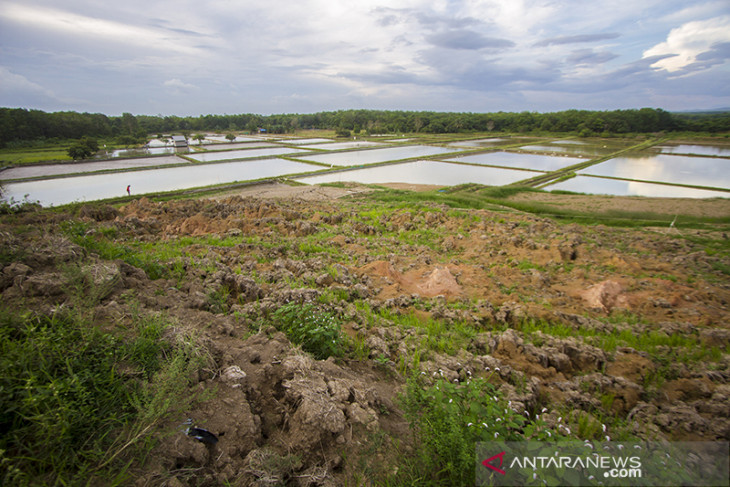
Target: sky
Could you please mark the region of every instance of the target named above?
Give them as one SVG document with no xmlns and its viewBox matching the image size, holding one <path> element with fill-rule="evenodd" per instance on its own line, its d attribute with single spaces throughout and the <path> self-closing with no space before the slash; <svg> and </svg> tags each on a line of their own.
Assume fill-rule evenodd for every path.
<svg viewBox="0 0 730 487">
<path fill-rule="evenodd" d="M 94 0 L 0 0 L 0 106 L 57 111 L 69 110 L 114 115 L 122 113 L 172 115 L 309 113 L 345 109 L 425 110 L 457 112 L 548 112 L 570 109 L 607 110 L 651 107 L 674 111 L 730 107 L 730 1 L 726 0 L 461 0 L 260 0 L 125 0 L 119 3 Z"/>
</svg>

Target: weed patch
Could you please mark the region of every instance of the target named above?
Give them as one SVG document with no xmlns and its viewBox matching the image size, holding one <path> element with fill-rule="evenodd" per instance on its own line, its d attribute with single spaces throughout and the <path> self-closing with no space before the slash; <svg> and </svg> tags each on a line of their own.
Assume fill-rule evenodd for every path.
<svg viewBox="0 0 730 487">
<path fill-rule="evenodd" d="M 340 356 L 343 352 L 343 341 L 341 333 L 341 325 L 335 316 L 310 304 L 289 303 L 276 310 L 272 315 L 273 323 L 275 327 L 286 334 L 290 341 L 301 346 L 303 350 L 310 353 L 317 359 L 322 360 L 332 356 Z"/>
</svg>

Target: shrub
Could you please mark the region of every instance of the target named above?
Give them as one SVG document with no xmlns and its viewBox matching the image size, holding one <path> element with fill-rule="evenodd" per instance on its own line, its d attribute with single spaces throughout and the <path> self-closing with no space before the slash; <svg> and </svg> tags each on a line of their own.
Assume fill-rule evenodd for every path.
<svg viewBox="0 0 730 487">
<path fill-rule="evenodd" d="M 341 356 L 343 349 L 343 340 L 341 334 L 341 325 L 334 315 L 318 308 L 311 304 L 301 304 L 292 302 L 281 307 L 273 313 L 273 323 L 276 328 L 286 334 L 290 341 L 301 346 L 303 350 L 310 353 L 317 359 L 322 360 L 332 356 Z"/>
<path fill-rule="evenodd" d="M 468 485 L 474 483 L 474 464 L 475 446 L 477 442 L 498 441 L 544 440 L 555 437 L 555 433 L 546 427 L 543 421 L 530 419 L 528 415 L 518 414 L 504 398 L 494 385 L 481 378 L 473 379 L 460 383 L 453 383 L 440 379 L 432 385 L 424 385 L 424 381 L 416 377 L 409 379 L 403 400 L 408 420 L 416 433 L 417 445 L 414 467 L 420 472 L 409 472 L 409 468 L 402 469 L 402 476 L 418 476 L 431 471 L 429 479 L 420 478 L 420 483 L 440 485 Z"/>
</svg>

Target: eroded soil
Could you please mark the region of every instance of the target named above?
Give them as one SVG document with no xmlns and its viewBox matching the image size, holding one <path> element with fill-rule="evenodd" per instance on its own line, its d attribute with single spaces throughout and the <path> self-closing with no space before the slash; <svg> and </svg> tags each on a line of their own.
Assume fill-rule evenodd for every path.
<svg viewBox="0 0 730 487">
<path fill-rule="evenodd" d="M 1 223 L 2 245 L 21 256 L 1 269 L 2 300 L 49 313 L 68 302 L 62 266 L 81 263 L 108 291 L 94 313 L 95 324 L 111 329 L 125 328 L 132 313 L 163 314 L 175 323 L 167 338 L 193 331 L 211 358 L 211 367 L 199 371 L 190 392 L 204 392 L 192 410 L 158 425 L 153 435 L 160 443 L 137 473 L 137 485 L 276 485 L 335 485 L 374 482 L 393 472 L 399 457 L 413 451 L 415 439 L 398 400 L 407 377 L 413 373 L 458 382 L 481 376 L 497 384 L 517 412 L 541 412 L 549 425 L 565 424 L 561 434 L 578 437 L 580 413 L 609 424 L 607 434 L 652 439 L 695 440 L 730 439 L 729 281 L 719 257 L 679 235 L 597 226 L 563 225 L 527 214 L 451 209 L 433 205 L 414 207 L 388 206 L 350 197 L 361 191 L 350 188 L 287 189 L 268 187 L 235 196 L 159 203 L 142 198 L 119 208 L 81 207 L 75 215 L 40 212 Z M 343 333 L 363 351 L 316 361 L 266 322 L 271 312 L 291 302 L 313 304 L 341 320 Z M 68 219 L 86 222 L 91 236 L 146 250 L 175 275 L 152 280 L 143 270 L 120 260 L 106 260 L 70 241 L 59 226 Z M 179 425 L 189 416 L 221 440 L 212 448 L 179 433 Z M 727 202 L 698 204 L 698 213 L 728 215 Z M 429 336 L 428 322 L 444 325 L 441 336 Z M 469 334 L 452 335 L 457 326 Z"/>
</svg>

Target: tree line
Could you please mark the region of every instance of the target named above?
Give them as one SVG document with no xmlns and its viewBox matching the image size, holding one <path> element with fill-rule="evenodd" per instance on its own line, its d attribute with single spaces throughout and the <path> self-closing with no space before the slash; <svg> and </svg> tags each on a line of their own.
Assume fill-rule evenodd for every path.
<svg viewBox="0 0 730 487">
<path fill-rule="evenodd" d="M 613 135 L 680 131 L 718 133 L 730 131 L 730 112 L 676 113 L 651 108 L 605 111 L 571 110 L 547 113 L 527 112 L 463 113 L 422 111 L 344 110 L 304 114 L 259 115 L 255 114 L 186 116 L 136 115 L 124 113 L 120 116 L 109 116 L 97 113 L 57 112 L 11 108 L 0 108 L 0 147 L 31 141 L 54 139 L 78 139 L 82 137 L 110 137 L 145 138 L 148 134 L 179 133 L 186 134 L 203 131 L 232 132 L 265 130 L 270 133 L 290 133 L 300 129 L 332 129 L 347 132 L 376 134 L 387 133 L 442 133 L 505 132 L 514 133 L 551 132 L 574 133 L 585 136 L 598 135 L 608 136 Z"/>
</svg>

